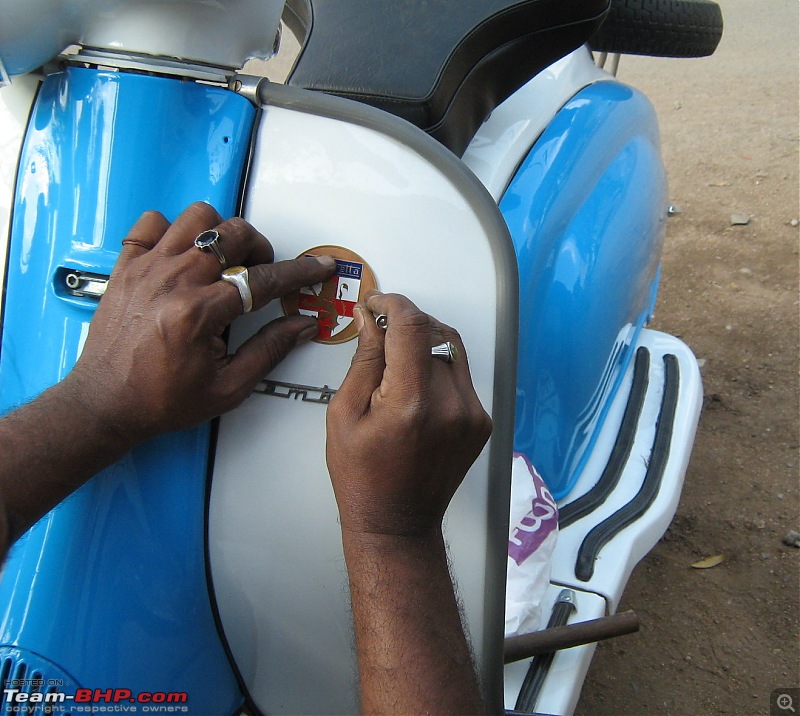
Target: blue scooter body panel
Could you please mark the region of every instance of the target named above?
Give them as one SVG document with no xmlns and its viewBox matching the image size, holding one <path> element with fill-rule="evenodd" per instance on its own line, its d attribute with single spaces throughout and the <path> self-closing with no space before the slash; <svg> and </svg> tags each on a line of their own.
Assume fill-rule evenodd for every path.
<svg viewBox="0 0 800 716">
<path fill-rule="evenodd" d="M 520 336 L 515 449 L 531 458 L 557 499 L 566 496 L 578 478 L 629 359 L 637 334 L 653 310 L 666 220 L 666 179 L 660 155 L 656 117 L 648 100 L 640 92 L 611 80 L 587 86 L 566 104 L 537 141 L 504 193 L 500 206 L 515 243 L 520 275 Z"/>
<path fill-rule="evenodd" d="M 73 68 L 45 79 L 36 101 L 21 156 L 10 241 L 0 364 L 0 409 L 4 412 L 31 399 L 66 375 L 79 355 L 97 301 L 68 294 L 60 277 L 62 267 L 109 275 L 129 228 L 144 210 L 157 209 L 172 221 L 190 203 L 204 199 L 226 216 L 234 215 L 255 114 L 253 106 L 240 96 L 216 87 L 147 76 Z M 189 712 L 231 714 L 243 700 L 217 631 L 207 589 L 204 524 L 210 429 L 208 425 L 154 439 L 102 472 L 36 524 L 11 550 L 0 588 L 0 663 L 26 663 L 47 679 L 50 673 L 73 682 L 64 687 L 125 688 L 134 692 L 187 692 Z M 153 121 L 141 121 L 146 106 Z"/>
</svg>

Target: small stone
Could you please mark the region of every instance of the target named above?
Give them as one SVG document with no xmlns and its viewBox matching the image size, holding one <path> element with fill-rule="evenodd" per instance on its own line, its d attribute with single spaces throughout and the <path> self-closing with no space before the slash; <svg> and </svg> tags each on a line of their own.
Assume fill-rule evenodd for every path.
<svg viewBox="0 0 800 716">
<path fill-rule="evenodd" d="M 672 216 L 683 213 L 681 207 L 677 205 L 672 204 L 667 207 L 667 215 Z"/>
<path fill-rule="evenodd" d="M 785 534 L 782 540 L 783 544 L 791 547 L 800 548 L 800 532 L 791 530 Z"/>
<path fill-rule="evenodd" d="M 749 225 L 751 218 L 749 215 L 739 214 L 731 214 L 731 225 Z"/>
<path fill-rule="evenodd" d="M 706 364 L 706 359 L 702 358 L 700 359 L 698 359 L 697 362 L 698 367 L 702 369 Z"/>
<path fill-rule="evenodd" d="M 792 227 L 798 227 L 799 224 L 800 226 L 800 220 L 797 219 L 793 219 L 789 222 Z"/>
<path fill-rule="evenodd" d="M 746 267 L 743 267 L 738 271 L 742 274 L 750 276 L 753 273 L 751 269 Z"/>
<path fill-rule="evenodd" d="M 731 324 L 726 324 L 725 329 L 727 331 L 732 331 L 733 329 L 733 325 Z"/>
</svg>

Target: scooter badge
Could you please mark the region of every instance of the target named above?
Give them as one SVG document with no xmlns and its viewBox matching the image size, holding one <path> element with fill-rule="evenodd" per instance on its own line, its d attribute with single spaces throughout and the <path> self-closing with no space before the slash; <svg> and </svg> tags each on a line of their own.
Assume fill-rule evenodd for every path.
<svg viewBox="0 0 800 716">
<path fill-rule="evenodd" d="M 357 333 L 353 318 L 353 310 L 357 302 L 365 296 L 367 292 L 377 286 L 375 277 L 371 269 L 362 258 L 350 250 L 337 246 L 318 246 L 303 252 L 303 256 L 331 255 L 336 260 L 337 268 L 335 274 L 325 282 L 306 288 L 281 300 L 286 315 L 301 314 L 317 318 L 320 330 L 315 342 L 326 344 L 339 344 L 355 338 Z"/>
</svg>

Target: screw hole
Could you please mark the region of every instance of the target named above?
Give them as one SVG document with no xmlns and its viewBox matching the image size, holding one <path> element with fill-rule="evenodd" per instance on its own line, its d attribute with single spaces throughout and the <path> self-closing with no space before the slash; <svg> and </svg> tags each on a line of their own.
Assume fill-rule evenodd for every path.
<svg viewBox="0 0 800 716">
<path fill-rule="evenodd" d="M 65 278 L 65 282 L 68 288 L 75 290 L 80 286 L 80 280 L 78 276 L 73 273 L 69 273 Z"/>
</svg>

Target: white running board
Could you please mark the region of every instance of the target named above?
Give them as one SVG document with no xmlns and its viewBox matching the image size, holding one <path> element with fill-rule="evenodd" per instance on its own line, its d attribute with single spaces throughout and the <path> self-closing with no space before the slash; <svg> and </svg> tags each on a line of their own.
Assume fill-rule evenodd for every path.
<svg viewBox="0 0 800 716">
<path fill-rule="evenodd" d="M 560 532 L 552 563 L 551 586 L 543 604 L 542 628 L 546 627 L 554 604 L 564 587 L 575 590 L 577 610 L 570 616 L 569 624 L 615 613 L 632 569 L 653 547 L 667 530 L 677 508 L 702 404 L 702 386 L 698 364 L 690 349 L 677 338 L 644 328 L 637 343 L 635 358 L 631 361 L 590 458 L 573 491 L 559 505 Z M 542 684 L 535 706 L 536 713 L 572 714 L 594 651 L 594 645 L 558 651 Z M 505 667 L 505 708 L 514 709 L 530 660 Z"/>
<path fill-rule="evenodd" d="M 607 600 L 609 613 L 614 613 L 633 568 L 655 545 L 667 529 L 676 511 L 702 405 L 702 384 L 696 359 L 688 346 L 670 335 L 643 329 L 637 344 L 637 356 L 632 360 L 589 461 L 571 494 L 559 506 L 560 533 L 553 560 L 552 582 L 599 594 Z M 632 405 L 638 392 L 640 396 L 640 407 Z M 603 483 L 613 487 L 603 496 Z M 634 383 L 634 372 L 638 364 L 639 374 Z M 629 405 L 628 415 L 623 426 L 623 418 Z M 615 468 L 610 460 L 621 463 Z"/>
</svg>

